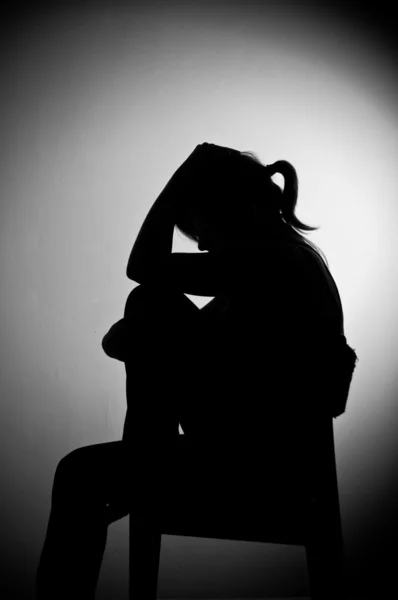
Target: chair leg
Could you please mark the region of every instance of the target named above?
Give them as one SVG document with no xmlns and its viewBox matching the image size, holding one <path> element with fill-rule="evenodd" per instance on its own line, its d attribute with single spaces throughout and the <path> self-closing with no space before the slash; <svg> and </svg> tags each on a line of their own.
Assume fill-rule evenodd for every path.
<svg viewBox="0 0 398 600">
<path fill-rule="evenodd" d="M 129 600 L 156 600 L 157 594 L 158 578 L 160 558 L 161 542 L 161 533 L 154 532 L 144 527 L 138 527 L 134 519 L 130 517 L 129 520 Z"/>
<path fill-rule="evenodd" d="M 343 576 L 343 565 L 344 567 L 342 539 L 337 535 L 330 539 L 314 540 L 306 545 L 306 551 L 310 592 L 310 596 L 312 600 L 345 600 L 345 594 Z"/>
</svg>

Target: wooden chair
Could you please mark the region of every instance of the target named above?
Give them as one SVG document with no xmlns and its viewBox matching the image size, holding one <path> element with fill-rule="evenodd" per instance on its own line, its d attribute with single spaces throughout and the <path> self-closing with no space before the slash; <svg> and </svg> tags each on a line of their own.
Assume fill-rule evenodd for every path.
<svg viewBox="0 0 398 600">
<path fill-rule="evenodd" d="M 235 506 L 229 495 L 228 506 L 231 510 L 223 510 L 209 504 L 204 506 L 200 499 L 184 498 L 184 510 L 168 515 L 163 515 L 160 523 L 154 518 L 137 526 L 137 520 L 130 517 L 129 560 L 129 599 L 134 600 L 156 600 L 162 534 L 297 545 L 305 546 L 306 552 L 310 592 L 312 600 L 339 600 L 344 598 L 342 580 L 343 558 L 343 543 L 336 466 L 333 425 L 333 418 L 324 418 L 319 420 L 307 439 L 310 459 L 305 467 L 307 477 L 304 491 L 302 481 L 296 484 L 296 489 L 286 493 L 268 483 L 262 493 L 260 485 L 254 504 L 250 498 L 250 510 L 245 510 L 241 497 Z M 248 495 L 243 486 L 242 495 Z"/>
</svg>

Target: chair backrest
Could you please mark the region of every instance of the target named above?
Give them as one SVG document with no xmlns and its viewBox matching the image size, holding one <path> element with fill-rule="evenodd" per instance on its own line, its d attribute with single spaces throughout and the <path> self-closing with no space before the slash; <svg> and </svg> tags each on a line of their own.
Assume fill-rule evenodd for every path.
<svg viewBox="0 0 398 600">
<path fill-rule="evenodd" d="M 240 480 L 238 475 L 240 469 L 236 470 L 236 479 L 231 486 L 225 485 L 220 474 L 220 488 L 216 489 L 217 483 L 212 479 L 208 490 L 200 480 L 197 490 L 184 490 L 184 480 L 181 481 L 181 488 L 166 511 L 161 510 L 150 519 L 151 529 L 170 535 L 201 537 L 289 544 L 305 544 L 310 532 L 319 520 L 327 519 L 339 527 L 340 515 L 332 418 L 323 418 L 309 428 L 310 433 L 305 433 L 308 462 L 298 471 L 296 462 L 290 473 L 284 471 L 273 477 L 267 469 L 267 460 L 272 460 L 273 456 L 256 457 L 256 468 L 262 469 L 251 478 L 250 473 Z M 217 450 L 210 444 L 203 456 L 209 461 Z M 243 464 L 240 473 L 245 472 Z M 206 473 L 206 464 L 202 469 Z"/>
</svg>

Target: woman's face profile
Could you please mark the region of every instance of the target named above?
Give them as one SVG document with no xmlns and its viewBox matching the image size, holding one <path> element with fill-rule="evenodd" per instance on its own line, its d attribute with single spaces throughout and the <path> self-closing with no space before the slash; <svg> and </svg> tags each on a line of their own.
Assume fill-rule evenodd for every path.
<svg viewBox="0 0 398 600">
<path fill-rule="evenodd" d="M 225 228 L 225 229 L 210 220 L 203 215 L 196 214 L 191 217 L 194 229 L 199 239 L 198 244 L 198 249 L 201 251 L 215 252 L 219 251 L 223 251 L 234 246 L 234 243 L 239 240 L 239 234 L 233 235 L 232 229 Z"/>
<path fill-rule="evenodd" d="M 198 237 L 198 249 L 201 251 L 209 251 L 213 250 L 218 246 L 219 242 L 219 236 L 215 230 L 214 226 L 207 221 L 203 216 L 198 215 L 194 215 L 192 218 L 193 226 Z"/>
</svg>

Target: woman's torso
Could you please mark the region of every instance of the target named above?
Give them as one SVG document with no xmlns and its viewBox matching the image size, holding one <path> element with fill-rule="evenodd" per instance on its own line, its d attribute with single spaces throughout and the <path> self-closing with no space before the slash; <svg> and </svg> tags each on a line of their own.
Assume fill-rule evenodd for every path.
<svg viewBox="0 0 398 600">
<path fill-rule="evenodd" d="M 240 332 L 250 333 L 249 326 L 259 329 L 270 332 L 275 330 L 275 334 L 288 326 L 303 331 L 325 329 L 344 334 L 343 310 L 337 286 L 328 268 L 321 257 L 311 247 L 292 247 L 292 258 L 294 252 L 294 276 L 288 273 L 284 278 L 284 262 L 274 269 L 279 273 L 277 279 L 268 276 L 267 267 L 269 248 L 260 249 L 256 261 L 259 266 L 256 279 L 251 285 L 238 286 L 235 291 L 217 296 L 201 309 L 201 320 L 215 327 L 225 323 L 225 329 L 234 331 L 238 327 Z M 264 252 L 264 266 L 262 271 L 261 264 L 261 252 Z M 278 261 L 278 254 L 272 260 Z M 251 253 L 246 260 L 250 261 Z"/>
<path fill-rule="evenodd" d="M 310 345 L 313 333 L 318 335 L 323 331 L 343 332 L 343 314 L 338 290 L 333 278 L 323 261 L 311 248 L 293 248 L 292 253 L 293 270 L 284 276 L 283 269 L 286 264 L 286 255 L 270 276 L 267 272 L 268 256 L 264 258 L 264 274 L 258 271 L 258 277 L 252 286 L 243 286 L 232 293 L 216 297 L 201 310 L 201 324 L 202 340 L 198 359 L 206 362 L 207 376 L 202 379 L 196 399 L 196 422 L 199 428 L 218 431 L 231 432 L 240 428 L 246 433 L 251 432 L 255 435 L 274 427 L 279 418 L 285 419 L 289 411 L 298 406 L 298 383 L 290 377 L 293 365 L 297 366 L 297 357 L 304 357 L 306 341 Z M 261 249 L 257 261 L 261 266 Z M 212 426 L 210 426 L 209 412 L 212 416 Z"/>
</svg>

